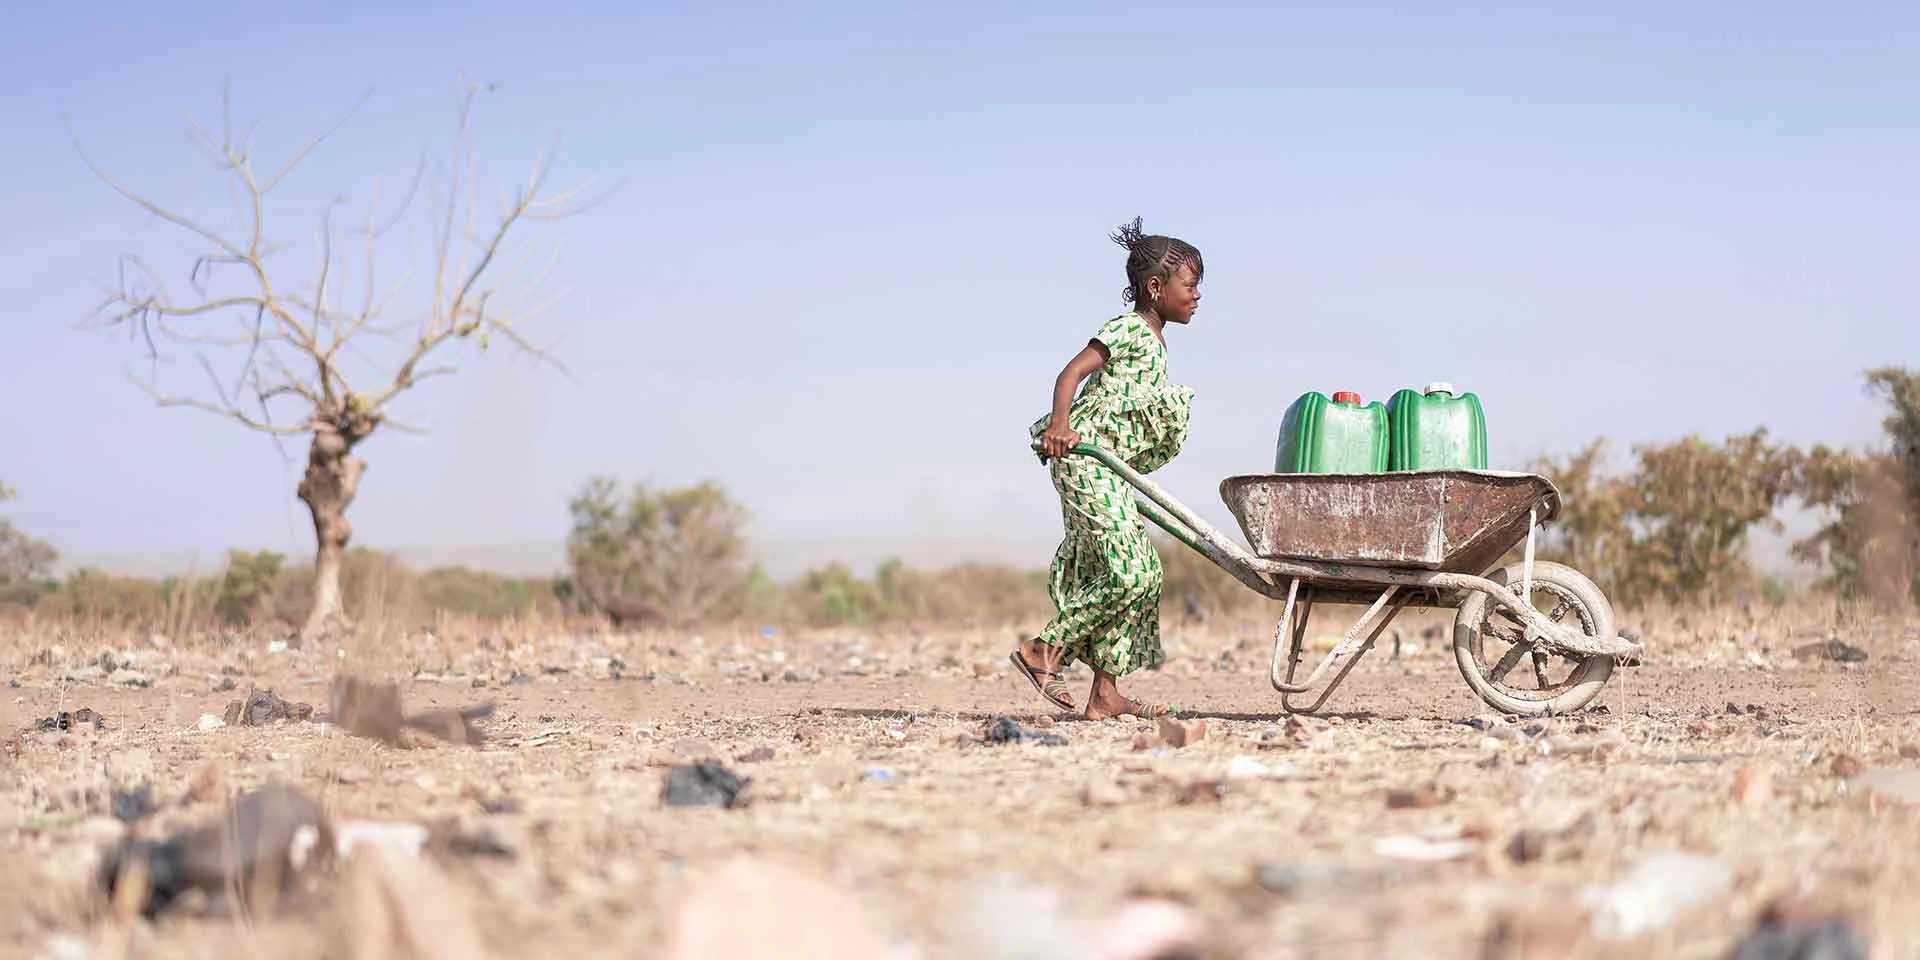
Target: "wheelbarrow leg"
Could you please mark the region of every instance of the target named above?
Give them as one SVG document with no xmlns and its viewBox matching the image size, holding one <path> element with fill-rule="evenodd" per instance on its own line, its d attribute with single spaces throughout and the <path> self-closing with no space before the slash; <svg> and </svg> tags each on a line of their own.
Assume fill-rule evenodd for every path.
<svg viewBox="0 0 1920 960">
<path fill-rule="evenodd" d="M 1349 630 L 1339 645 L 1325 657 L 1304 682 L 1296 683 L 1292 680 L 1304 645 L 1304 620 L 1295 628 L 1284 677 L 1281 670 L 1280 637 L 1285 635 L 1289 626 L 1297 584 L 1296 580 L 1289 590 L 1289 603 L 1284 610 L 1276 641 L 1275 658 L 1270 671 L 1270 679 L 1275 689 L 1281 692 L 1283 708 L 1291 713 L 1313 713 L 1320 709 L 1410 599 L 1396 586 L 1389 586 Z M 1298 708 L 1292 704 L 1291 696 L 1309 692 L 1332 665 L 1340 661 L 1346 662 L 1310 707 Z"/>
</svg>

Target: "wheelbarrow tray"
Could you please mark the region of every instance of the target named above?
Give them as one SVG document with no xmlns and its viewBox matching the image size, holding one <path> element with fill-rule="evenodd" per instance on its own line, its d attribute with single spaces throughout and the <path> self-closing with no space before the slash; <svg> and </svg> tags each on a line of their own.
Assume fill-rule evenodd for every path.
<svg viewBox="0 0 1920 960">
<path fill-rule="evenodd" d="M 1268 474 L 1233 476 L 1222 481 L 1220 491 L 1256 557 L 1271 560 L 1302 560 L 1480 575 L 1526 537 L 1532 522 L 1548 522 L 1561 507 L 1557 491 L 1548 479 L 1534 474 L 1461 469 L 1354 474 Z"/>
</svg>

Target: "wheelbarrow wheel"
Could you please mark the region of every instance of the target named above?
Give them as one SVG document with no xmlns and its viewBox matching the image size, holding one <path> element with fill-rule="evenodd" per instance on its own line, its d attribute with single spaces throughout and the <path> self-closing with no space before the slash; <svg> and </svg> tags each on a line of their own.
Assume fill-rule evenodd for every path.
<svg viewBox="0 0 1920 960">
<path fill-rule="evenodd" d="M 1598 695 L 1611 676 L 1615 661 L 1609 656 L 1574 657 L 1538 652 L 1523 640 L 1524 630 L 1520 620 L 1485 593 L 1472 590 L 1456 612 L 1453 643 L 1456 662 L 1470 688 L 1488 704 L 1505 713 L 1533 717 L 1567 714 L 1585 706 Z M 1584 634 L 1605 637 L 1615 636 L 1614 611 L 1597 585 L 1576 570 L 1555 562 L 1535 561 L 1532 572 L 1531 597 L 1524 598 L 1553 621 L 1578 626 Z M 1488 574 L 1486 578 L 1518 593 L 1522 587 L 1522 564 L 1513 564 Z"/>
</svg>

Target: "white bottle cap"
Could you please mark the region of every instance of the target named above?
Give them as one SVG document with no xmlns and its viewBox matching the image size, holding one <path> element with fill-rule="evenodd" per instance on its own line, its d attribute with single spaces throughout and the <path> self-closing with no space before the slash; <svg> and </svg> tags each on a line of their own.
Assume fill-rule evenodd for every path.
<svg viewBox="0 0 1920 960">
<path fill-rule="evenodd" d="M 1429 395 L 1437 393 L 1444 393 L 1452 396 L 1455 392 L 1452 384 L 1444 381 L 1437 381 L 1427 385 L 1423 393 Z"/>
</svg>

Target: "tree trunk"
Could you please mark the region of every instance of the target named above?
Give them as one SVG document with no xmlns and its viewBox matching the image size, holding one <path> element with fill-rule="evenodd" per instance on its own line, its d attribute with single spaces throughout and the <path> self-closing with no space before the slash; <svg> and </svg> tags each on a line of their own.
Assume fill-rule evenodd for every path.
<svg viewBox="0 0 1920 960">
<path fill-rule="evenodd" d="M 351 454 L 352 448 L 371 428 L 354 429 L 354 423 L 345 431 L 331 425 L 316 430 L 310 446 L 309 463 L 297 494 L 310 510 L 316 537 L 315 577 L 312 607 L 302 632 L 302 639 L 314 640 L 333 631 L 350 629 L 353 623 L 346 613 L 340 586 L 340 576 L 352 530 L 345 512 L 355 497 L 365 462 Z"/>
</svg>

